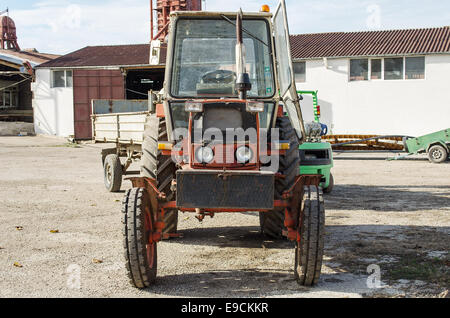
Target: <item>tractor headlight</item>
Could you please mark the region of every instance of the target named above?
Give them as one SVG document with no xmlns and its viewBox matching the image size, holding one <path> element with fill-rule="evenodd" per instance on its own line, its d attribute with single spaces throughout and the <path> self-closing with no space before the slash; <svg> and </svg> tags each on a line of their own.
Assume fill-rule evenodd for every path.
<svg viewBox="0 0 450 318">
<path fill-rule="evenodd" d="M 253 112 L 251 113 L 260 112 L 264 112 L 265 106 L 264 102 L 254 101 L 247 101 L 246 106 L 246 107 L 247 112 Z"/>
<path fill-rule="evenodd" d="M 187 101 L 185 104 L 185 111 L 188 112 L 202 112 L 203 110 L 203 104 L 199 102 L 197 102 Z"/>
<path fill-rule="evenodd" d="M 207 163 L 207 164 L 213 161 L 214 157 L 214 153 L 212 149 L 209 147 L 200 147 L 196 149 L 195 156 L 198 162 L 203 163 Z"/>
<path fill-rule="evenodd" d="M 249 147 L 245 146 L 240 146 L 236 151 L 236 158 L 238 162 L 244 164 L 250 162 L 253 158 L 253 152 Z"/>
</svg>

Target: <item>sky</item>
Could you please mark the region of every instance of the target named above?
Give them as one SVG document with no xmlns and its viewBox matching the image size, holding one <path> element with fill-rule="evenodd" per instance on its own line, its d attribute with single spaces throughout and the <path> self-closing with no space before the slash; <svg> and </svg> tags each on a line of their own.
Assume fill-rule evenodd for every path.
<svg viewBox="0 0 450 318">
<path fill-rule="evenodd" d="M 0 1 L 0 11 L 9 8 L 9 16 L 15 20 L 18 36 L 18 41 L 21 48 L 35 48 L 40 52 L 60 54 L 66 54 L 86 46 L 116 44 L 148 43 L 150 35 L 149 0 L 10 0 Z M 328 32 L 378 30 L 446 26 L 450 25 L 450 0 L 287 0 L 288 19 L 291 34 Z M 262 4 L 269 4 L 273 13 L 279 0 L 206 0 L 206 11 L 236 11 L 241 8 L 245 11 L 259 11 Z"/>
</svg>

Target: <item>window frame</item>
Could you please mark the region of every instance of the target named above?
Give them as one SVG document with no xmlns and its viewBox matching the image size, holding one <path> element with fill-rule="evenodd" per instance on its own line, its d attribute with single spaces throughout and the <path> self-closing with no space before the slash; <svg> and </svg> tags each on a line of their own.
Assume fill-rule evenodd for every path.
<svg viewBox="0 0 450 318">
<path fill-rule="evenodd" d="M 405 81 L 416 80 L 414 81 L 421 80 L 425 80 L 426 78 L 426 55 L 419 55 L 415 56 L 415 55 L 413 56 L 405 56 L 404 59 L 404 79 Z M 416 78 L 418 79 L 410 78 L 406 78 L 406 59 L 408 58 L 423 58 L 424 63 L 423 66 L 423 78 Z"/>
<path fill-rule="evenodd" d="M 51 88 L 73 88 L 73 70 L 69 69 L 52 69 L 51 72 Z M 55 86 L 55 72 L 64 72 L 64 86 Z M 71 73 L 72 81 L 72 85 L 70 86 L 67 85 L 68 81 L 68 77 L 67 75 L 69 71 Z"/>
<path fill-rule="evenodd" d="M 350 83 L 354 82 L 381 81 L 407 81 L 416 80 L 414 81 L 426 80 L 426 75 L 427 55 L 409 55 L 405 56 L 386 56 L 372 57 L 362 58 L 354 57 L 348 58 L 348 82 Z M 417 58 L 422 56 L 424 59 L 424 77 L 421 79 L 406 79 L 406 58 Z M 385 79 L 385 59 L 391 59 L 393 58 L 399 58 L 403 59 L 403 70 L 401 79 Z M 369 64 L 368 67 L 368 80 L 350 80 L 351 60 L 359 60 L 361 59 L 367 59 Z M 371 79 L 372 71 L 372 60 L 381 60 L 381 79 Z"/>
<path fill-rule="evenodd" d="M 383 72 L 383 76 L 384 80 L 391 81 L 400 81 L 405 80 L 405 57 L 395 56 L 390 56 L 392 57 L 387 57 L 383 58 L 384 62 Z M 402 77 L 397 79 L 386 79 L 385 73 L 386 73 L 385 63 L 385 59 L 401 59 L 402 61 Z"/>
<path fill-rule="evenodd" d="M 294 66 L 293 64 L 294 78 L 296 83 L 305 83 L 307 82 L 306 71 L 306 65 L 307 65 L 306 61 L 293 61 Z M 297 63 L 303 63 L 304 65 L 304 80 L 302 81 L 297 81 L 296 75 L 297 73 L 295 71 L 295 64 L 299 64 Z"/>
<path fill-rule="evenodd" d="M 349 58 L 348 61 L 348 82 L 365 82 L 370 81 L 370 59 L 368 56 L 367 58 L 361 57 L 356 57 L 352 58 Z M 353 60 L 367 60 L 368 64 L 367 72 L 367 79 L 359 80 L 351 80 L 351 61 Z"/>
<path fill-rule="evenodd" d="M 175 33 L 177 32 L 178 24 L 180 21 L 189 19 L 186 17 L 179 17 L 174 24 L 174 36 L 171 44 L 172 44 L 174 49 L 170 53 L 171 57 L 170 66 L 171 69 L 169 73 L 168 88 L 168 96 L 173 99 L 213 99 L 217 97 L 205 96 L 187 96 L 183 95 L 179 96 L 172 92 L 174 83 L 175 61 L 176 55 L 175 50 L 177 43 L 177 39 Z M 277 82 L 275 78 L 277 75 L 276 66 L 273 59 L 274 49 L 272 43 L 273 39 L 271 35 L 270 23 L 267 19 L 258 17 L 246 17 L 243 21 L 248 21 L 252 20 L 264 22 L 266 26 L 268 37 L 267 41 L 270 58 L 270 65 L 272 72 L 272 87 L 273 91 L 272 91 L 270 96 L 251 96 L 252 99 L 272 99 L 276 96 L 277 86 Z M 193 19 L 197 20 L 220 20 L 220 17 L 209 17 L 207 18 L 201 17 Z M 236 94 L 231 96 L 222 96 L 220 97 L 233 98 L 237 98 Z M 166 61 L 166 72 L 169 65 Z"/>
<path fill-rule="evenodd" d="M 370 58 L 369 61 L 369 81 L 383 81 L 384 79 L 384 58 L 382 57 L 378 58 Z M 380 68 L 381 77 L 378 79 L 372 79 L 372 61 L 375 60 L 380 60 L 381 62 L 381 70 Z"/>
<path fill-rule="evenodd" d="M 0 109 L 13 109 L 19 106 L 19 92 L 18 85 L 16 85 L 3 90 L 0 95 L 1 103 L 0 105 Z M 10 96 L 9 97 L 9 102 L 7 106 L 6 104 L 6 95 Z"/>
</svg>

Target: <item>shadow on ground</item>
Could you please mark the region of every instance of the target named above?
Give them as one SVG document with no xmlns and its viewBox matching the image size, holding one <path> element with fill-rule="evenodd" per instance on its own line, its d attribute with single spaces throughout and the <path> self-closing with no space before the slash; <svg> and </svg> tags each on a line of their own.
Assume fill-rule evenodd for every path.
<svg viewBox="0 0 450 318">
<path fill-rule="evenodd" d="M 202 245 L 222 247 L 249 248 L 285 249 L 292 248 L 294 247 L 293 243 L 283 239 L 278 240 L 269 238 L 261 234 L 259 226 L 241 227 L 238 225 L 235 227 L 219 227 L 187 229 L 181 230 L 178 232 L 184 236 L 178 239 L 172 239 L 168 242 L 173 242 L 190 245 Z"/>
<path fill-rule="evenodd" d="M 325 196 L 325 203 L 326 209 L 337 210 L 365 210 L 410 212 L 432 210 L 450 208 L 450 186 L 411 186 L 407 185 L 391 186 L 371 186 L 351 184 L 336 184 L 331 193 Z M 424 188 L 429 190 L 415 190 Z"/>
<path fill-rule="evenodd" d="M 172 240 L 171 242 L 193 246 L 198 245 L 209 245 L 227 248 L 254 248 L 249 257 L 256 258 L 261 257 L 261 262 L 264 262 L 264 253 L 262 245 L 276 252 L 276 249 L 293 249 L 285 255 L 293 260 L 291 270 L 271 268 L 267 269 L 246 268 L 210 271 L 162 276 L 158 278 L 156 286 L 149 288 L 148 292 L 163 293 L 170 296 L 193 297 L 210 297 L 213 291 L 221 290 L 225 294 L 215 296 L 253 297 L 290 295 L 310 292 L 319 293 L 352 293 L 369 295 L 374 291 L 367 288 L 367 272 L 369 264 L 375 264 L 381 267 L 381 279 L 384 284 L 392 284 L 401 279 L 423 281 L 428 291 L 417 289 L 410 290 L 411 295 L 431 295 L 440 293 L 450 282 L 448 247 L 450 243 L 450 227 L 378 225 L 326 225 L 324 264 L 319 284 L 314 287 L 299 286 L 294 278 L 293 269 L 294 252 L 293 243 L 282 240 L 268 241 L 259 232 L 259 227 L 228 227 L 193 229 L 183 230 L 184 238 Z M 443 252 L 441 259 L 432 255 L 437 251 Z M 202 265 L 208 262 L 208 258 L 203 258 Z M 241 258 L 246 256 L 241 253 L 235 253 Z M 220 252 L 210 257 L 218 257 Z"/>
<path fill-rule="evenodd" d="M 238 269 L 234 270 L 228 270 L 208 271 L 200 273 L 194 273 L 162 276 L 157 278 L 156 285 L 145 290 L 150 293 L 164 293 L 164 295 L 182 297 L 251 297 L 274 296 L 287 296 L 302 293 L 312 292 L 319 293 L 323 290 L 327 292 L 332 291 L 339 293 L 348 293 L 354 291 L 343 279 L 338 277 L 343 274 L 323 274 L 318 285 L 313 287 L 306 287 L 298 285 L 294 277 L 293 271 L 270 269 L 266 270 L 248 269 Z M 355 278 L 354 284 L 363 292 L 365 288 L 363 281 L 359 278 Z M 218 289 L 222 292 L 217 294 Z"/>
</svg>

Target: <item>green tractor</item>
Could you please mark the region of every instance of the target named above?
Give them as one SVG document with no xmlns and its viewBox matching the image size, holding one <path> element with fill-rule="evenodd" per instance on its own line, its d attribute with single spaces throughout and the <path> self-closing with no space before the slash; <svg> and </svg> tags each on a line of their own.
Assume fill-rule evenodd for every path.
<svg viewBox="0 0 450 318">
<path fill-rule="evenodd" d="M 333 161 L 332 148 L 330 143 L 321 141 L 321 136 L 327 134 L 328 127 L 320 123 L 320 107 L 318 104 L 317 91 L 299 91 L 297 92 L 300 96 L 300 99 L 303 99 L 303 95 L 310 94 L 312 96 L 314 111 L 314 122 L 308 123 L 305 124 L 306 133 L 307 137 L 307 141 L 299 146 L 300 158 L 300 175 L 317 174 L 322 175 L 320 186 L 322 187 L 324 193 L 330 193 L 332 190 L 334 185 L 334 181 L 331 169 L 333 166 Z"/>
</svg>

